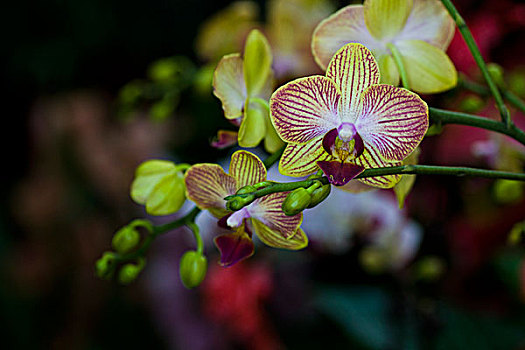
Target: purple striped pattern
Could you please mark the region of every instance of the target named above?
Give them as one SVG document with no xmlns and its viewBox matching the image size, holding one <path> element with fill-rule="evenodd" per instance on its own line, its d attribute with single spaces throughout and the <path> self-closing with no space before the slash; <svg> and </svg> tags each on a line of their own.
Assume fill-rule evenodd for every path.
<svg viewBox="0 0 525 350">
<path fill-rule="evenodd" d="M 255 155 L 249 152 L 240 150 L 234 153 L 231 158 L 229 169 L 229 173 L 236 181 L 237 189 L 247 185 L 252 185 L 266 180 L 266 169 L 262 161 Z"/>
<path fill-rule="evenodd" d="M 304 248 L 308 245 L 308 239 L 303 230 L 299 228 L 292 237 L 288 238 L 284 238 L 279 233 L 272 230 L 258 220 L 256 219 L 252 219 L 253 226 L 260 240 L 267 245 L 272 247 L 285 249 L 292 250 L 298 250 Z"/>
<path fill-rule="evenodd" d="M 225 208 L 225 202 L 223 198 L 236 192 L 237 187 L 236 180 L 231 176 L 225 173 L 219 165 L 215 164 L 208 164 L 196 164 L 186 171 L 185 178 L 187 197 L 197 205 L 200 209 L 208 209 L 211 213 L 217 217 L 221 217 L 229 213 Z"/>
<path fill-rule="evenodd" d="M 274 193 L 260 198 L 253 202 L 252 206 L 250 208 L 250 217 L 258 220 L 268 227 L 270 230 L 275 231 L 284 238 L 287 239 L 293 236 L 299 227 L 302 221 L 302 213 L 292 216 L 285 215 L 282 209 L 282 204 L 290 192 L 282 192 L 278 193 Z"/>
<path fill-rule="evenodd" d="M 363 109 L 356 123 L 356 127 L 367 146 L 376 149 L 385 160 L 394 161 L 400 161 L 412 153 L 422 140 L 428 128 L 428 108 L 425 102 L 416 94 L 404 89 L 394 87 L 390 85 L 377 85 L 371 87 L 364 92 L 362 97 Z"/>
<path fill-rule="evenodd" d="M 388 162 L 382 159 L 377 150 L 365 144 L 365 148 L 364 153 L 353 161 L 356 164 L 362 166 L 366 169 L 367 168 L 376 168 L 383 167 L 396 166 L 401 165 L 401 162 Z M 358 180 L 367 185 L 375 187 L 384 188 L 390 188 L 397 184 L 401 178 L 401 175 L 391 175 L 374 177 L 359 179 Z"/>
<path fill-rule="evenodd" d="M 272 96 L 270 102 L 270 110 L 272 122 L 277 132 L 285 142 L 300 143 L 305 143 L 320 135 L 324 135 L 328 131 L 336 127 L 341 123 L 337 112 L 340 96 L 339 90 L 333 81 L 323 76 L 309 76 L 311 77 L 302 78 L 295 80 L 279 88 Z"/>
<path fill-rule="evenodd" d="M 371 52 L 363 44 L 352 43 L 344 46 L 336 53 L 330 62 L 327 69 L 326 76 L 334 81 L 341 91 L 340 111 L 342 122 L 354 122 L 359 105 L 361 95 L 365 89 L 372 85 L 379 84 L 380 78 L 378 66 L 376 61 Z"/>
<path fill-rule="evenodd" d="M 322 144 L 323 136 L 318 136 L 317 138 L 303 145 L 295 144 L 288 144 L 281 158 L 279 165 L 279 170 L 283 175 L 300 177 L 308 175 L 318 170 L 318 167 L 316 163 L 319 160 L 326 160 L 332 157 L 324 151 Z"/>
</svg>

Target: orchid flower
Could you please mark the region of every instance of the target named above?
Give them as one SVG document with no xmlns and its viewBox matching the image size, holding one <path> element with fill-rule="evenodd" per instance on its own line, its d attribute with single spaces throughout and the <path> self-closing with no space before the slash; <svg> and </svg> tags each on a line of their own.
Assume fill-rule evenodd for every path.
<svg viewBox="0 0 525 350">
<path fill-rule="evenodd" d="M 187 188 L 187 197 L 196 203 L 199 208 L 205 209 L 218 218 L 218 226 L 231 229 L 232 233 L 221 235 L 215 238 L 215 243 L 221 254 L 220 265 L 229 266 L 249 257 L 254 253 L 254 246 L 251 233 L 255 233 L 262 242 L 273 247 L 294 250 L 302 249 L 309 243 L 305 234 L 299 227 L 302 221 L 302 214 L 291 216 L 286 216 L 281 209 L 282 204 L 289 192 L 274 193 L 257 199 L 240 210 L 233 212 L 227 209 L 224 198 L 235 193 L 242 187 L 255 184 L 266 180 L 266 169 L 262 161 L 251 153 L 244 151 L 237 151 L 232 156 L 228 175 L 218 164 L 197 164 L 191 167 L 185 174 L 185 181 Z"/>
<path fill-rule="evenodd" d="M 259 30 L 252 30 L 246 40 L 244 57 L 237 53 L 224 56 L 220 61 L 215 71 L 213 80 L 214 94 L 221 100 L 225 117 L 240 126 L 238 137 L 238 142 L 241 147 L 256 147 L 264 138 L 264 144 L 267 151 L 272 153 L 281 148 L 283 144 L 276 133 L 268 117 L 267 102 L 273 89 L 274 79 L 271 67 L 272 61 L 271 49 L 264 35 Z"/>
<path fill-rule="evenodd" d="M 400 165 L 402 160 L 412 153 L 424 136 L 428 126 L 428 108 L 425 102 L 416 94 L 405 89 L 379 83 L 380 77 L 377 63 L 370 51 L 361 44 L 352 43 L 344 46 L 336 53 L 328 65 L 326 76 L 312 76 L 291 81 L 274 92 L 270 101 L 271 119 L 281 138 L 288 143 L 278 166 L 282 174 L 292 176 L 303 176 L 313 173 L 320 168 L 334 185 L 344 185 L 367 168 L 374 168 Z M 384 176 L 358 179 L 366 185 L 382 188 L 390 188 L 399 181 L 400 175 Z"/>
<path fill-rule="evenodd" d="M 440 1 L 436 0 L 365 0 L 363 5 L 348 5 L 324 20 L 317 27 L 312 38 L 312 52 L 317 63 L 324 69 L 336 51 L 345 44 L 353 42 L 363 44 L 372 51 L 378 62 L 381 73 L 382 83 L 398 86 L 400 75 L 392 54 L 394 50 L 398 51 L 407 74 L 408 84 L 411 90 L 421 93 L 438 93 L 449 89 L 457 85 L 457 73 L 453 64 L 445 52 L 454 34 L 454 22 Z"/>
</svg>

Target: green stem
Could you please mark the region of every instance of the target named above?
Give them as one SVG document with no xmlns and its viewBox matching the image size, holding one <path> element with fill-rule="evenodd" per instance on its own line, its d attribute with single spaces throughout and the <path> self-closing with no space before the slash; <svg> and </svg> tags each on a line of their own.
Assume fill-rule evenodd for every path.
<svg viewBox="0 0 525 350">
<path fill-rule="evenodd" d="M 453 4 L 451 0 L 441 0 L 455 22 L 462 36 L 487 83 L 490 90 L 495 100 L 503 122 L 506 127 L 510 128 L 512 123 L 508 109 L 505 105 L 502 97 L 488 70 L 480 51 L 467 25 Z"/>
<path fill-rule="evenodd" d="M 502 97 L 523 113 L 525 113 L 525 101 L 511 91 L 505 89 L 501 89 Z M 461 84 L 464 88 L 482 96 L 487 96 L 491 94 L 489 89 L 482 85 L 472 81 L 462 78 Z"/>
<path fill-rule="evenodd" d="M 196 240 L 197 250 L 200 254 L 203 254 L 204 250 L 204 246 L 202 238 L 200 234 L 199 228 L 194 222 L 190 222 L 186 224 L 192 231 L 195 239 Z"/>
<path fill-rule="evenodd" d="M 386 45 L 387 47 L 391 52 L 395 63 L 399 72 L 401 79 L 402 84 L 404 88 L 410 90 L 410 86 L 408 80 L 408 76 L 406 71 L 402 60 L 402 56 L 397 47 L 391 43 L 387 43 Z"/>
<path fill-rule="evenodd" d="M 286 147 L 286 145 L 283 146 L 283 147 L 266 158 L 263 162 L 264 166 L 265 164 L 266 169 L 268 169 L 281 158 L 281 156 L 283 153 Z"/>
<path fill-rule="evenodd" d="M 511 137 L 525 146 L 525 132 L 521 130 L 512 124 L 508 127 L 503 123 L 501 122 L 481 117 L 465 113 L 449 111 L 430 107 L 429 110 L 429 114 L 431 121 L 442 125 L 447 124 L 458 124 L 472 126 L 501 133 Z"/>
</svg>

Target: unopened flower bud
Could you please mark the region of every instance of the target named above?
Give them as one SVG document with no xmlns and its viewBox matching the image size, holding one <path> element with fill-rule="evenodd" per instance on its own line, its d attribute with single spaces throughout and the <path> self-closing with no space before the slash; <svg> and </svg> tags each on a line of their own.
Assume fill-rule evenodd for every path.
<svg viewBox="0 0 525 350">
<path fill-rule="evenodd" d="M 181 257 L 180 263 L 179 272 L 181 280 L 184 286 L 189 289 L 196 287 L 201 284 L 204 279 L 206 275 L 207 269 L 207 260 L 205 256 L 200 253 L 196 251 L 188 251 Z"/>
<path fill-rule="evenodd" d="M 250 185 L 247 185 L 239 189 L 236 193 L 237 194 L 244 194 L 254 192 L 257 190 L 254 186 Z"/>
<path fill-rule="evenodd" d="M 490 63 L 488 64 L 487 65 L 487 69 L 489 73 L 495 84 L 499 87 L 505 87 L 504 74 L 504 69 L 499 65 L 495 63 Z"/>
<path fill-rule="evenodd" d="M 110 278 L 113 273 L 114 269 L 114 264 L 115 254 L 112 252 L 105 252 L 100 259 L 97 260 L 95 264 L 95 272 L 98 277 L 103 279 L 107 279 Z"/>
<path fill-rule="evenodd" d="M 475 113 L 482 109 L 485 105 L 485 101 L 478 96 L 474 95 L 470 95 L 468 96 L 467 96 L 460 102 L 459 109 L 464 112 L 471 113 Z"/>
<path fill-rule="evenodd" d="M 287 196 L 282 205 L 282 210 L 286 215 L 291 216 L 298 214 L 308 207 L 310 205 L 312 198 L 309 192 L 304 188 L 298 188 L 293 191 Z"/>
<path fill-rule="evenodd" d="M 331 191 L 331 185 L 327 184 L 313 190 L 311 194 L 311 201 L 307 208 L 312 208 L 316 206 L 327 198 Z"/>
<path fill-rule="evenodd" d="M 119 253 L 124 254 L 132 250 L 136 247 L 140 240 L 140 235 L 138 231 L 132 226 L 125 226 L 116 232 L 112 240 L 112 247 Z"/>
<path fill-rule="evenodd" d="M 130 263 L 126 264 L 120 269 L 118 277 L 118 281 L 122 284 L 126 284 L 125 285 L 129 284 L 135 280 L 143 269 L 145 265 L 145 260 L 141 257 L 136 264 Z"/>
<path fill-rule="evenodd" d="M 235 197 L 227 201 L 226 208 L 229 210 L 233 211 L 237 211 L 241 209 L 252 202 L 255 198 L 255 196 L 253 195 L 249 195 L 244 197 L 239 196 L 235 196 Z"/>
</svg>

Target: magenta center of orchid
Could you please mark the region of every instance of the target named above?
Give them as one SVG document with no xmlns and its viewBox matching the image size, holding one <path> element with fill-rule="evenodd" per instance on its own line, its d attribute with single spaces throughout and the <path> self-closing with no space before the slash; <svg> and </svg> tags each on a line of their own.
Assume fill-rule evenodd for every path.
<svg viewBox="0 0 525 350">
<path fill-rule="evenodd" d="M 226 223 L 230 228 L 234 228 L 238 227 L 242 225 L 244 220 L 251 217 L 249 210 L 248 211 L 249 206 L 242 208 L 242 209 L 235 212 L 230 215 L 227 220 Z"/>
<path fill-rule="evenodd" d="M 346 122 L 342 122 L 340 126 L 331 130 L 323 137 L 323 146 L 326 152 L 338 159 L 339 161 L 343 162 L 357 158 L 364 152 L 364 144 L 354 124 Z"/>
</svg>

